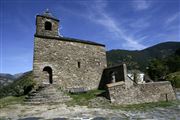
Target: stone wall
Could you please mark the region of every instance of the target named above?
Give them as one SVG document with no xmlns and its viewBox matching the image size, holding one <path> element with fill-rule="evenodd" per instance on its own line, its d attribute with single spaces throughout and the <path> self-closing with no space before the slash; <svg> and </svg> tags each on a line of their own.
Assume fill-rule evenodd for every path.
<svg viewBox="0 0 180 120">
<path fill-rule="evenodd" d="M 106 85 L 108 86 L 108 93 L 107 98 L 109 98 L 110 99 L 112 103 L 119 104 L 132 104 L 145 103 L 150 102 L 165 101 L 174 100 L 176 99 L 175 94 L 172 87 L 170 82 L 166 81 L 164 82 L 157 82 L 141 84 L 136 85 L 131 87 L 127 89 L 125 83 L 123 83 L 121 82 L 110 85 Z"/>
<path fill-rule="evenodd" d="M 47 79 L 47 73 L 45 76 L 45 72 L 43 72 L 44 67 L 49 66 L 52 70 L 52 72 L 53 84 L 57 84 L 60 87 L 65 90 L 75 88 L 84 88 L 88 90 L 98 88 L 102 73 L 104 68 L 106 68 L 106 55 L 105 48 L 104 46 L 88 44 L 85 43 L 75 42 L 68 40 L 69 41 L 59 39 L 42 37 L 35 37 L 34 46 L 34 58 L 33 71 L 35 80 L 39 83 L 37 84 L 39 85 L 50 82 Z"/>
<path fill-rule="evenodd" d="M 116 82 L 124 81 L 126 85 L 126 87 L 129 87 L 133 85 L 133 81 L 128 79 L 127 73 L 127 69 L 126 64 L 122 64 L 122 65 L 115 66 L 113 67 L 109 67 L 105 69 L 104 69 L 100 84 L 99 85 L 99 89 L 106 89 L 106 85 L 111 83 Z M 112 73 L 114 73 L 115 79 L 116 80 L 111 80 L 113 79 L 112 77 Z"/>
</svg>

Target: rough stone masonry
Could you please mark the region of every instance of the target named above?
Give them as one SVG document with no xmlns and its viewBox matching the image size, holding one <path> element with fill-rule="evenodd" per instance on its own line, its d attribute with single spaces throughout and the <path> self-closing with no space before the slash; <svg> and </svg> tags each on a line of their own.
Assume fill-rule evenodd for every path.
<svg viewBox="0 0 180 120">
<path fill-rule="evenodd" d="M 106 66 L 106 56 L 105 45 L 93 42 L 76 39 L 62 37 L 58 34 L 59 26 L 59 20 L 55 19 L 48 11 L 42 15 L 37 15 L 36 20 L 36 31 L 34 43 L 34 53 L 33 72 L 35 79 L 40 86 L 46 84 L 54 84 L 63 89 L 64 90 L 70 90 L 76 88 L 82 88 L 85 90 L 97 89 L 100 81 L 103 70 Z"/>
<path fill-rule="evenodd" d="M 168 101 L 175 100 L 176 98 L 175 93 L 170 82 L 168 81 L 157 82 L 153 82 L 138 84 L 131 79 L 131 78 L 127 76 L 127 69 L 125 64 L 119 66 L 108 68 L 107 67 L 106 72 L 112 71 L 116 70 L 117 71 L 121 71 L 121 73 L 126 73 L 124 74 L 120 74 L 120 78 L 122 79 L 114 83 L 110 82 L 109 81 L 106 85 L 107 92 L 106 96 L 112 103 L 117 104 L 135 104 L 153 102 L 164 101 Z M 118 70 L 116 69 L 120 69 Z"/>
</svg>

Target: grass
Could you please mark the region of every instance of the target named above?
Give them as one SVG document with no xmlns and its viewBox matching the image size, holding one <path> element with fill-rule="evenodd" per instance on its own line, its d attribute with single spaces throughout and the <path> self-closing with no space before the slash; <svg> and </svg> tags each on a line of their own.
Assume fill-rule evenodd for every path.
<svg viewBox="0 0 180 120">
<path fill-rule="evenodd" d="M 162 108 L 164 108 L 172 106 L 180 105 L 180 101 L 178 100 L 174 100 L 176 101 L 167 101 L 169 102 L 163 101 L 156 102 L 146 103 L 137 104 L 127 105 L 111 105 L 110 108 L 113 109 L 129 110 L 138 110 L 143 111 L 148 110 L 159 107 Z"/>
<path fill-rule="evenodd" d="M 104 92 L 103 90 L 91 90 L 85 93 L 73 94 L 68 93 L 70 94 L 67 94 L 73 99 L 65 104 L 69 105 L 67 106 L 72 106 L 79 105 L 83 106 L 88 104 L 89 100 L 96 98 L 97 96 L 98 95 Z"/>
<path fill-rule="evenodd" d="M 72 100 L 67 102 L 66 104 L 69 106 L 73 106 L 78 105 L 83 106 L 87 106 L 92 108 L 96 107 L 108 109 L 117 109 L 129 111 L 130 110 L 138 110 L 143 111 L 159 107 L 162 108 L 164 108 L 172 106 L 180 105 L 180 100 L 172 101 L 167 101 L 169 102 L 163 101 L 158 102 L 144 103 L 139 104 L 125 105 L 116 105 L 108 103 L 108 101 L 103 103 L 98 103 L 98 106 L 89 106 L 90 100 L 91 100 L 97 97 L 97 95 L 102 93 L 105 91 L 99 90 L 91 90 L 86 93 L 76 94 L 68 94 L 71 96 Z M 99 102 L 98 100 L 97 102 Z"/>
<path fill-rule="evenodd" d="M 15 104 L 19 104 L 23 103 L 24 97 L 26 96 L 16 97 L 12 96 L 8 96 L 8 97 L 1 98 L 0 101 L 0 108 L 3 108 L 9 105 Z"/>
</svg>

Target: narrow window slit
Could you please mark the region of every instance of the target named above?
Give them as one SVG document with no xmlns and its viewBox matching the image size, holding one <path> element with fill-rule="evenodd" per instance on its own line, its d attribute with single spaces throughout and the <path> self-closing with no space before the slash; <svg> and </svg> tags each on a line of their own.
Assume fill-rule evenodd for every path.
<svg viewBox="0 0 180 120">
<path fill-rule="evenodd" d="M 78 68 L 82 67 L 81 66 L 81 63 L 79 61 L 78 63 Z"/>
</svg>

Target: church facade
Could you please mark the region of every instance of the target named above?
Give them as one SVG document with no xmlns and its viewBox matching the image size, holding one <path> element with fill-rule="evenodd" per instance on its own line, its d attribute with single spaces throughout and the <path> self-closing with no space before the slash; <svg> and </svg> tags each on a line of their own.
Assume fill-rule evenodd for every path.
<svg viewBox="0 0 180 120">
<path fill-rule="evenodd" d="M 34 51 L 33 66 L 33 70 L 34 78 L 39 86 L 50 84 L 55 85 L 65 90 L 70 90 L 76 88 L 82 88 L 86 90 L 97 89 L 100 82 L 103 71 L 107 66 L 106 63 L 106 56 L 105 45 L 93 42 L 70 38 L 63 37 L 59 35 L 59 20 L 53 17 L 49 12 L 45 12 L 44 14 L 36 16 L 36 32 L 34 38 Z"/>
</svg>

